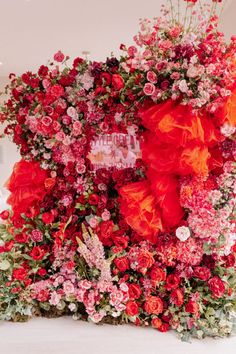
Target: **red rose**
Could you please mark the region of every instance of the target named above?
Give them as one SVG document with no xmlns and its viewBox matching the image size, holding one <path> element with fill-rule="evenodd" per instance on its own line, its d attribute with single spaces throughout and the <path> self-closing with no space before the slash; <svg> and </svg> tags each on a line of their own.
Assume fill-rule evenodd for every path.
<svg viewBox="0 0 236 354">
<path fill-rule="evenodd" d="M 171 274 L 167 276 L 166 283 L 166 289 L 168 290 L 172 290 L 178 288 L 178 287 L 180 283 L 180 278 L 179 276 L 174 274 Z"/>
<path fill-rule="evenodd" d="M 151 268 L 151 267 L 154 263 L 154 259 L 152 253 L 146 250 L 141 250 L 138 255 L 138 260 L 137 258 L 138 264 L 138 268 L 141 273 L 144 274 L 146 273 L 147 269 Z"/>
<path fill-rule="evenodd" d="M 100 76 L 100 78 L 103 82 L 105 85 L 106 87 L 108 84 L 108 87 L 111 83 L 111 75 L 109 73 L 105 72 L 103 72 Z"/>
<path fill-rule="evenodd" d="M 184 299 L 184 295 L 182 290 L 180 289 L 176 289 L 172 291 L 170 295 L 170 302 L 174 304 L 179 307 L 183 305 Z"/>
<path fill-rule="evenodd" d="M 126 314 L 130 316 L 134 316 L 138 314 L 139 312 L 139 307 L 137 303 L 133 301 L 128 301 L 126 305 Z"/>
<path fill-rule="evenodd" d="M 185 306 L 185 311 L 189 313 L 197 315 L 199 310 L 199 306 L 198 303 L 192 300 L 189 300 L 187 304 Z"/>
<path fill-rule="evenodd" d="M 134 283 L 130 284 L 129 285 L 129 298 L 132 300 L 139 299 L 142 293 L 142 291 L 139 285 Z"/>
<path fill-rule="evenodd" d="M 96 194 L 91 194 L 89 197 L 88 201 L 90 205 L 97 205 L 99 201 L 99 196 Z"/>
<path fill-rule="evenodd" d="M 108 238 L 112 235 L 114 227 L 114 225 L 113 221 L 109 220 L 107 221 L 105 221 L 100 224 L 100 233 L 102 238 L 105 239 L 103 238 Z"/>
<path fill-rule="evenodd" d="M 50 224 L 54 221 L 55 217 L 55 214 L 53 210 L 51 210 L 51 211 L 43 213 L 42 216 L 42 221 L 46 224 Z"/>
<path fill-rule="evenodd" d="M 26 243 L 28 240 L 29 236 L 25 233 L 22 233 L 15 235 L 15 241 L 19 243 Z"/>
<path fill-rule="evenodd" d="M 49 190 L 53 188 L 56 183 L 56 178 L 47 178 L 44 183 L 46 190 Z"/>
<path fill-rule="evenodd" d="M 166 272 L 161 269 L 160 267 L 156 266 L 155 266 L 151 269 L 150 276 L 151 279 L 155 284 L 156 285 L 164 281 L 165 281 L 166 277 Z"/>
<path fill-rule="evenodd" d="M 125 257 L 116 258 L 114 261 L 115 264 L 118 269 L 122 272 L 124 272 L 129 269 L 129 263 L 128 259 L 124 256 Z"/>
<path fill-rule="evenodd" d="M 54 54 L 54 60 L 58 62 L 62 62 L 63 61 L 65 57 L 63 53 L 59 50 L 58 52 Z"/>
<path fill-rule="evenodd" d="M 149 296 L 146 300 L 144 307 L 145 311 L 149 314 L 156 314 L 156 315 L 160 314 L 163 310 L 163 303 L 162 299 L 156 296 Z"/>
<path fill-rule="evenodd" d="M 157 318 L 153 318 L 152 321 L 152 327 L 157 328 L 155 329 L 159 329 L 161 327 L 162 323 L 161 319 Z"/>
<path fill-rule="evenodd" d="M 30 255 L 33 259 L 38 261 L 43 259 L 45 255 L 45 251 L 41 248 L 43 247 L 37 246 L 33 247 L 33 248 L 30 253 Z"/>
<path fill-rule="evenodd" d="M 48 273 L 47 272 L 45 268 L 40 268 L 37 272 L 38 275 L 43 277 L 44 276 Z"/>
<path fill-rule="evenodd" d="M 210 278 L 211 274 L 210 270 L 206 267 L 202 267 L 198 266 L 200 267 L 195 267 L 194 270 L 194 275 L 195 277 L 200 279 L 201 280 L 206 281 Z"/>
<path fill-rule="evenodd" d="M 167 323 L 163 323 L 158 329 L 160 332 L 164 332 L 163 333 L 168 331 L 169 329 L 169 325 Z"/>
<path fill-rule="evenodd" d="M 23 281 L 27 275 L 27 272 L 25 268 L 17 268 L 19 269 L 14 269 L 12 275 L 12 276 L 14 280 L 18 280 Z"/>
<path fill-rule="evenodd" d="M 120 90 L 124 87 L 125 83 L 124 85 L 124 79 L 118 74 L 113 74 L 112 77 L 112 84 L 114 88 L 114 89 L 119 91 Z"/>
<path fill-rule="evenodd" d="M 117 247 L 121 247 L 122 249 L 126 249 L 128 245 L 128 237 L 124 236 L 118 236 L 113 233 L 112 238 L 112 239 L 114 243 Z"/>
<path fill-rule="evenodd" d="M 5 210 L 0 213 L 0 218 L 3 220 L 7 220 L 8 219 L 10 214 L 8 210 Z"/>
<path fill-rule="evenodd" d="M 84 59 L 80 57 L 78 57 L 74 59 L 73 63 L 73 67 L 76 68 L 78 67 L 78 65 L 84 62 Z"/>
<path fill-rule="evenodd" d="M 225 287 L 225 283 L 217 276 L 215 276 L 209 280 L 208 283 L 209 288 L 213 296 L 213 297 L 217 298 L 221 298 L 225 292 L 226 288 Z"/>
</svg>

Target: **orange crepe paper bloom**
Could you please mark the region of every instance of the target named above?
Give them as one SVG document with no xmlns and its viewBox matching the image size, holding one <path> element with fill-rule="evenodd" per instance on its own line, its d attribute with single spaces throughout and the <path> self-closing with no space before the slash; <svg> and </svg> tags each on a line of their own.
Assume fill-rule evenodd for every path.
<svg viewBox="0 0 236 354">
<path fill-rule="evenodd" d="M 141 236 L 150 241 L 154 243 L 156 242 L 157 233 L 163 230 L 163 228 L 159 209 L 156 203 L 155 198 L 152 192 L 148 181 L 141 181 L 143 182 L 138 182 L 127 185 L 121 188 L 119 191 L 121 198 L 120 210 L 122 215 L 124 215 L 126 221 L 131 227 L 134 230 Z"/>
<path fill-rule="evenodd" d="M 45 181 L 47 181 L 47 177 L 48 175 L 47 171 L 43 170 L 37 162 L 29 162 L 22 160 L 15 164 L 12 174 L 8 180 L 5 185 L 11 193 L 8 199 L 8 204 L 10 204 L 15 215 L 19 215 L 25 212 L 39 202 L 43 200 L 47 192 L 45 185 Z"/>
</svg>

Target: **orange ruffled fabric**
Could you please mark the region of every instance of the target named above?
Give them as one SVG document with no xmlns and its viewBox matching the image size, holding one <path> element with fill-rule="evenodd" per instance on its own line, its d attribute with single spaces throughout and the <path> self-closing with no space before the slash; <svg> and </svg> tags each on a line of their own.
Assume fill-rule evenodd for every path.
<svg viewBox="0 0 236 354">
<path fill-rule="evenodd" d="M 47 171 L 43 170 L 37 162 L 29 162 L 22 160 L 15 164 L 12 174 L 8 180 L 5 185 L 11 193 L 7 201 L 11 206 L 13 211 L 16 216 L 27 211 L 33 206 L 39 202 L 43 200 L 47 192 L 47 188 L 51 188 L 53 185 L 51 182 L 47 184 Z"/>
<path fill-rule="evenodd" d="M 150 188 L 150 185 L 148 181 L 140 181 L 142 182 L 133 183 L 122 187 L 119 191 L 121 197 L 120 210 L 121 214 L 125 216 L 125 220 L 131 227 L 134 230 L 140 235 L 151 242 L 155 243 L 158 232 L 163 230 L 160 212 L 154 197 Z"/>
<path fill-rule="evenodd" d="M 121 211 L 129 225 L 144 238 L 148 235 L 149 239 L 155 240 L 158 233 L 163 230 L 168 231 L 179 224 L 184 215 L 184 212 L 180 204 L 179 185 L 179 177 L 189 175 L 207 176 L 212 169 L 220 167 L 222 163 L 221 155 L 215 146 L 222 140 L 220 131 L 214 124 L 211 118 L 206 115 L 198 115 L 193 112 L 191 107 L 182 105 L 172 100 L 169 100 L 161 104 L 157 104 L 146 110 L 142 114 L 142 121 L 144 126 L 147 130 L 143 137 L 143 142 L 141 146 L 142 152 L 142 157 L 148 167 L 147 176 L 147 181 L 135 183 L 130 186 L 126 186 L 121 189 L 121 202 L 122 206 Z M 152 215 L 150 223 L 146 213 L 147 211 L 144 199 L 143 192 L 150 202 L 148 205 L 148 215 Z"/>
</svg>

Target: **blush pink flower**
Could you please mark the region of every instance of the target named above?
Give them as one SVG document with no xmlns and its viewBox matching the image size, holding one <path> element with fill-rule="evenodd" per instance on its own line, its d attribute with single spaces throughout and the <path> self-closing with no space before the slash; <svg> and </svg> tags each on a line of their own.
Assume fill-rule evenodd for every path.
<svg viewBox="0 0 236 354">
<path fill-rule="evenodd" d="M 144 89 L 143 90 L 146 95 L 149 96 L 153 95 L 155 92 L 155 88 L 154 84 L 150 83 L 146 83 L 144 86 Z"/>
</svg>

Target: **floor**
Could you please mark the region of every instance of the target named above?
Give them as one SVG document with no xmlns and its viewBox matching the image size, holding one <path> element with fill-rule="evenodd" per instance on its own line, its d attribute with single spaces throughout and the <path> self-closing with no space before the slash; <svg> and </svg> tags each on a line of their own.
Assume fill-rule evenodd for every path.
<svg viewBox="0 0 236 354">
<path fill-rule="evenodd" d="M 190 344 L 181 342 L 173 332 L 164 333 L 160 333 L 150 328 L 138 328 L 130 326 L 114 326 L 106 325 L 100 326 L 79 321 L 75 321 L 69 318 L 49 319 L 33 319 L 26 323 L 18 323 L 0 322 L 0 354 L 7 354 L 94 354 L 147 354 L 183 354 L 187 353 L 196 354 L 231 354 L 235 353 L 236 343 L 236 337 L 217 340 L 208 339 L 203 341 L 194 341 Z"/>
</svg>

